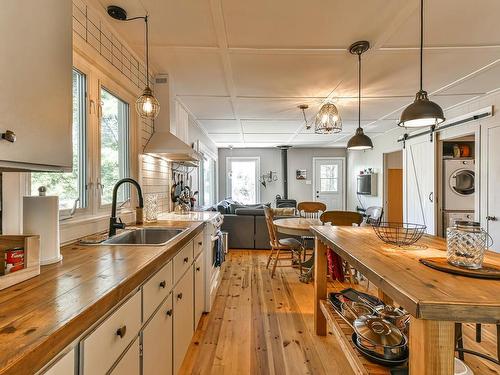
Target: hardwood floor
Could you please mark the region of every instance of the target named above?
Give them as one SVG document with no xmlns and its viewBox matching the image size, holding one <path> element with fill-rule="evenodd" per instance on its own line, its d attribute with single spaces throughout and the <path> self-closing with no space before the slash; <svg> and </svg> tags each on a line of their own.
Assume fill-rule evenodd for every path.
<svg viewBox="0 0 500 375">
<path fill-rule="evenodd" d="M 268 251 L 260 251 L 232 250 L 228 255 L 221 285 L 211 313 L 203 316 L 192 341 L 180 372 L 182 374 L 337 374 L 348 375 L 353 373 L 334 337 L 330 334 L 325 337 L 315 336 L 313 329 L 313 285 L 300 283 L 298 279 L 298 270 L 290 268 L 278 268 L 275 277 L 271 279 L 269 270 L 265 268 Z M 493 355 L 496 351 L 495 341 L 496 337 L 491 326 L 485 326 L 483 332 L 483 342 L 479 344 L 473 343 L 474 332 L 471 327 L 464 327 L 465 344 L 468 348 L 481 350 Z M 472 368 L 476 374 L 500 374 L 500 367 L 467 354 L 466 361 Z"/>
</svg>

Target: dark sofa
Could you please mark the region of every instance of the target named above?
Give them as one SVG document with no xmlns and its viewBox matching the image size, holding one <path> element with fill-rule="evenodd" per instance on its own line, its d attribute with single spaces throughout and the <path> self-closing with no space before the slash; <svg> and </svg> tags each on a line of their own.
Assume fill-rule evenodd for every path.
<svg viewBox="0 0 500 375">
<path fill-rule="evenodd" d="M 218 203 L 216 209 L 224 215 L 224 220 L 221 231 L 228 232 L 228 242 L 229 248 L 238 249 L 270 249 L 268 229 L 266 224 L 264 210 L 264 205 L 268 206 L 271 204 L 242 205 L 229 200 L 225 200 Z"/>
</svg>

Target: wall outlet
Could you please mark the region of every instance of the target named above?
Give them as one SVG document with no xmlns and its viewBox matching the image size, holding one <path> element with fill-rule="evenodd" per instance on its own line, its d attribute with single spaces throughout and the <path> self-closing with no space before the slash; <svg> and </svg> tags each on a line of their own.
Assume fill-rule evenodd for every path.
<svg viewBox="0 0 500 375">
<path fill-rule="evenodd" d="M 312 183 L 312 181 L 311 180 L 307 180 L 305 181 L 306 185 L 311 185 Z"/>
</svg>

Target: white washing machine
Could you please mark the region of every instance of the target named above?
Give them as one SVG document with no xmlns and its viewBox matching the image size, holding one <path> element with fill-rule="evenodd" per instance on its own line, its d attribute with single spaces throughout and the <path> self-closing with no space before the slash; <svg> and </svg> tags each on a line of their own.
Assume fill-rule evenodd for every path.
<svg viewBox="0 0 500 375">
<path fill-rule="evenodd" d="M 467 160 L 444 160 L 444 178 L 443 182 L 444 202 L 444 210 L 474 210 L 475 182 L 475 164 L 473 159 Z"/>
<path fill-rule="evenodd" d="M 455 222 L 460 221 L 474 221 L 474 214 L 473 210 L 468 212 L 444 212 L 443 217 L 443 234 L 445 238 L 447 233 L 447 228 L 455 225 Z"/>
</svg>

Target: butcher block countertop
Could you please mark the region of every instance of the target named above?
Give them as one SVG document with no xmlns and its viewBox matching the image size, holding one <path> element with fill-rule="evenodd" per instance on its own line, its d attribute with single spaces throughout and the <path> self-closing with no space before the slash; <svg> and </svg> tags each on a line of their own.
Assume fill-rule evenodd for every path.
<svg viewBox="0 0 500 375">
<path fill-rule="evenodd" d="M 419 262 L 421 258 L 446 256 L 446 239 L 425 235 L 411 248 L 400 248 L 385 243 L 378 238 L 371 227 L 316 226 L 311 229 L 318 239 L 330 247 L 352 266 L 364 275 L 387 295 L 402 306 L 412 315 L 417 318 L 436 320 L 447 320 L 467 322 L 500 323 L 500 280 L 479 279 L 450 274 L 427 267 Z M 500 265 L 500 254 L 488 251 L 485 256 L 485 262 Z"/>
<path fill-rule="evenodd" d="M 0 374 L 30 374 L 40 369 L 62 350 L 77 339 L 116 305 L 171 259 L 186 244 L 203 230 L 203 222 L 160 221 L 150 226 L 190 228 L 164 246 L 80 245 L 76 243 L 62 247 L 63 260 L 59 263 L 41 267 L 41 275 L 11 287 L 0 292 Z"/>
</svg>

